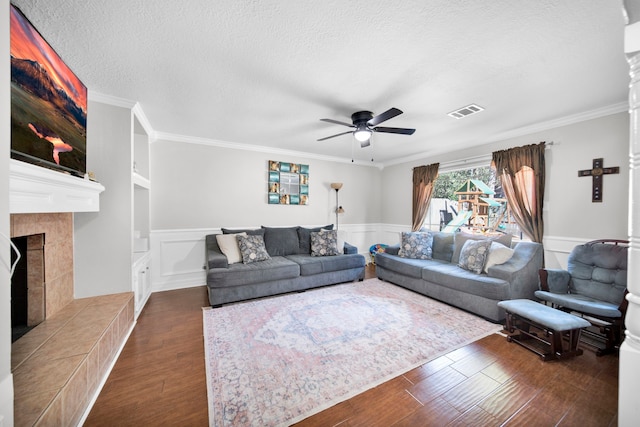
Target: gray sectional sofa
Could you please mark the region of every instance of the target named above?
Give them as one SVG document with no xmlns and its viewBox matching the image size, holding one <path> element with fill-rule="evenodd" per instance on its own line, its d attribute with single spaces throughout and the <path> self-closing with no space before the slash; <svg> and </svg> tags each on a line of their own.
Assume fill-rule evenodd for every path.
<svg viewBox="0 0 640 427">
<path fill-rule="evenodd" d="M 541 244 L 530 242 L 519 242 L 513 246 L 512 256 L 507 262 L 489 267 L 486 272 L 476 273 L 458 266 L 461 251 L 466 241 L 472 239 L 481 239 L 481 237 L 467 235 L 459 232 L 455 234 L 437 232 L 433 233 L 432 259 L 417 259 L 398 256 L 400 245 L 387 247 L 384 253 L 375 254 L 376 271 L 378 278 L 412 290 L 422 294 L 474 313 L 492 321 L 499 322 L 505 318 L 505 313 L 497 304 L 500 300 L 521 299 L 534 299 L 534 293 L 538 288 L 538 271 L 543 265 L 543 248 Z M 509 238 L 506 246 L 512 246 Z"/>
<path fill-rule="evenodd" d="M 235 234 L 245 232 L 251 235 L 262 235 L 269 258 L 261 261 L 248 263 L 240 262 L 230 263 L 218 244 L 216 234 L 206 235 L 206 261 L 205 265 L 210 306 L 219 306 L 223 304 L 296 291 L 301 291 L 322 286 L 364 279 L 365 257 L 357 252 L 357 248 L 345 242 L 341 254 L 326 256 L 311 256 L 311 233 L 316 233 L 323 229 L 332 229 L 332 225 L 323 227 L 312 228 L 296 227 L 266 227 L 250 230 L 236 230 L 222 229 L 223 234 Z"/>
</svg>

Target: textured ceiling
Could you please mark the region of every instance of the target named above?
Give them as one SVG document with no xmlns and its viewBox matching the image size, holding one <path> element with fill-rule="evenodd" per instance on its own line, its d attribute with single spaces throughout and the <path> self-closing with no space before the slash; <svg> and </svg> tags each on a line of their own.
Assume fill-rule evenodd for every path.
<svg viewBox="0 0 640 427">
<path fill-rule="evenodd" d="M 231 144 L 246 144 L 347 159 L 366 160 L 387 163 L 473 146 L 556 119 L 598 111 L 620 111 L 628 93 L 628 68 L 623 52 L 624 20 L 621 1 L 585 0 L 495 0 L 487 1 L 441 0 L 269 1 L 247 0 L 119 0 L 97 1 L 75 0 L 13 0 L 92 92 L 138 101 L 155 132 Z M 393 106 L 405 112 L 383 126 L 417 128 L 413 136 L 374 134 L 371 148 L 360 149 L 350 134 L 319 143 L 315 140 L 349 129 L 320 121 L 323 117 L 349 122 L 351 113 L 363 109 L 379 114 Z M 486 110 L 459 121 L 446 113 L 474 102 Z"/>
</svg>

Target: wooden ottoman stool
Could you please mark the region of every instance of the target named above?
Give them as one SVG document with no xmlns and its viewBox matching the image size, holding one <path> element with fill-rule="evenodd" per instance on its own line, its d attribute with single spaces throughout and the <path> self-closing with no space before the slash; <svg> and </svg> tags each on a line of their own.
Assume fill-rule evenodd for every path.
<svg viewBox="0 0 640 427">
<path fill-rule="evenodd" d="M 582 349 L 577 349 L 582 329 L 591 325 L 587 320 L 533 301 L 524 299 L 498 301 L 498 305 L 506 311 L 506 322 L 505 329 L 511 334 L 506 338 L 510 342 L 514 342 L 538 354 L 544 361 L 556 359 L 562 359 L 577 356 L 583 353 Z M 539 329 L 544 333 L 539 335 L 529 330 L 531 326 Z M 563 337 L 567 337 L 568 341 L 567 350 L 563 344 Z"/>
</svg>

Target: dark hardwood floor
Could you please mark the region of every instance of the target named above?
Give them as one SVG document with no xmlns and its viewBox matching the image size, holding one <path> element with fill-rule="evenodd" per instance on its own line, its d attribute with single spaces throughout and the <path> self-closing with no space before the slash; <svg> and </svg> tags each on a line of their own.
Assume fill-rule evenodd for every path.
<svg viewBox="0 0 640 427">
<path fill-rule="evenodd" d="M 541 426 L 615 426 L 617 422 L 618 356 L 613 355 L 598 357 L 586 348 L 582 356 L 563 361 L 542 362 L 536 355 L 513 343 L 508 343 L 503 336 L 495 334 L 459 349 L 300 422 L 297 426 L 456 426 L 463 425 L 486 426 L 512 425 Z M 201 307 L 208 305 L 206 288 L 200 287 L 152 294 L 85 424 L 89 426 L 207 426 L 208 422 Z M 374 267 L 367 267 L 367 277 L 375 277 Z"/>
</svg>

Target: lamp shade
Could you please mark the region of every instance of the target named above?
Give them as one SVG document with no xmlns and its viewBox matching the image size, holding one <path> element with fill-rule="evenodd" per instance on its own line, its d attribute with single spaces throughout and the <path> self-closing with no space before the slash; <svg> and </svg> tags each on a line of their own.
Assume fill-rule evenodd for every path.
<svg viewBox="0 0 640 427">
<path fill-rule="evenodd" d="M 359 127 L 354 133 L 354 138 L 360 142 L 364 142 L 370 139 L 372 131 L 370 130 L 365 127 Z"/>
<path fill-rule="evenodd" d="M 341 189 L 343 185 L 343 183 L 331 183 L 331 188 L 336 190 L 337 191 Z"/>
</svg>

